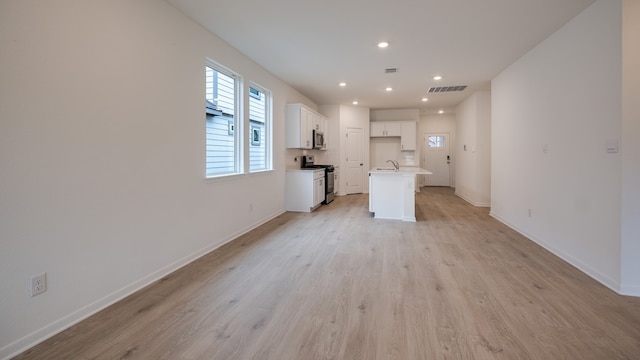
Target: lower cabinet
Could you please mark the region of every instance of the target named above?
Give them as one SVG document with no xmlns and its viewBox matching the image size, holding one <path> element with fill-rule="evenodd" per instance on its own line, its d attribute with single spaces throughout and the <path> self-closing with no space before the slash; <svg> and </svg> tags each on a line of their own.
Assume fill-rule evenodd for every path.
<svg viewBox="0 0 640 360">
<path fill-rule="evenodd" d="M 325 199 L 325 173 L 324 169 L 316 170 L 299 170 L 288 170 L 286 173 L 286 211 L 311 212 L 320 206 Z"/>
<path fill-rule="evenodd" d="M 314 178 L 314 199 L 313 201 L 314 207 L 318 205 L 324 201 L 325 197 L 325 194 L 324 173 L 321 178 L 315 178 L 315 175 Z"/>
</svg>

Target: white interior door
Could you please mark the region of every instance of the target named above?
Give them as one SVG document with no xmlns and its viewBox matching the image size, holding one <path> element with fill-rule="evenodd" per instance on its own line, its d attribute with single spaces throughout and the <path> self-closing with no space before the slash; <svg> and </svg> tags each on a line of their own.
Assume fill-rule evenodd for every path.
<svg viewBox="0 0 640 360">
<path fill-rule="evenodd" d="M 346 182 L 346 189 L 345 193 L 348 194 L 363 193 L 363 187 L 364 162 L 363 149 L 363 132 L 361 128 L 347 128 L 346 150 L 347 161 Z"/>
<path fill-rule="evenodd" d="M 432 175 L 425 175 L 425 185 L 430 186 L 450 186 L 450 162 L 451 164 L 449 137 L 449 133 L 424 133 L 424 162 L 425 160 L 424 168 L 432 172 Z"/>
</svg>

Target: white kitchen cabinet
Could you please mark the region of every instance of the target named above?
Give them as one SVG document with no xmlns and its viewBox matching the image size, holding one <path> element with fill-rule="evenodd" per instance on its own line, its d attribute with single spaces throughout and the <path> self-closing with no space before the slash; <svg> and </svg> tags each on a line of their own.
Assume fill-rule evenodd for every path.
<svg viewBox="0 0 640 360">
<path fill-rule="evenodd" d="M 311 212 L 321 205 L 325 198 L 325 187 L 324 183 L 325 169 L 320 169 L 316 170 L 301 169 L 297 170 L 287 170 L 286 175 L 286 207 L 287 211 L 305 212 Z"/>
<path fill-rule="evenodd" d="M 416 132 L 417 124 L 413 121 L 379 121 L 370 123 L 370 137 L 400 137 L 401 147 L 401 151 L 415 151 L 417 146 L 416 139 Z"/>
<path fill-rule="evenodd" d="M 330 138 L 329 134 L 328 123 L 328 119 L 322 117 L 320 130 L 323 132 L 324 136 L 324 145 L 322 149 L 320 150 L 327 150 L 329 142 L 329 138 Z"/>
<path fill-rule="evenodd" d="M 401 127 L 401 151 L 416 151 L 416 122 L 402 122 Z"/>
<path fill-rule="evenodd" d="M 312 119 L 313 117 L 312 124 L 312 129 L 318 131 L 322 133 L 324 137 L 324 146 L 319 150 L 327 150 L 328 132 L 328 120 L 324 117 L 320 115 L 316 114 L 313 114 Z"/>
<path fill-rule="evenodd" d="M 313 198 L 314 207 L 318 205 L 324 201 L 325 197 L 325 187 L 324 170 L 321 177 L 316 177 L 315 173 L 314 176 L 314 200 Z"/>
<path fill-rule="evenodd" d="M 370 125 L 370 137 L 380 137 L 384 136 L 385 130 L 385 128 L 384 123 L 380 122 L 371 122 Z"/>
<path fill-rule="evenodd" d="M 380 121 L 376 122 L 370 122 L 370 137 L 397 137 L 401 136 L 401 123 L 393 121 Z"/>
<path fill-rule="evenodd" d="M 285 140 L 286 148 L 313 149 L 313 130 L 319 131 L 324 133 L 325 147 L 320 150 L 326 150 L 326 146 L 328 138 L 328 122 L 325 117 L 302 104 L 287 104 L 286 115 Z"/>
<path fill-rule="evenodd" d="M 301 104 L 288 104 L 286 111 L 285 144 L 287 148 L 311 149 L 313 146 L 312 136 L 313 124 L 313 119 L 314 113 L 303 105 Z"/>
<path fill-rule="evenodd" d="M 412 167 L 400 167 L 400 170 L 378 170 L 378 168 L 371 169 L 369 173 L 369 211 L 373 213 L 375 218 L 392 219 L 415 222 L 415 184 L 417 175 L 429 175 L 433 173 L 422 168 Z"/>
<path fill-rule="evenodd" d="M 318 115 L 314 114 L 312 116 L 312 120 L 313 128 L 311 129 L 318 131 L 322 131 L 322 117 Z"/>
</svg>

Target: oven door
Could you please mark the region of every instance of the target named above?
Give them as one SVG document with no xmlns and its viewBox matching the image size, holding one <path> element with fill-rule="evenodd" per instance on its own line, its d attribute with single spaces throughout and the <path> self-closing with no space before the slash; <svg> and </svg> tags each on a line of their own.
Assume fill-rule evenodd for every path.
<svg viewBox="0 0 640 360">
<path fill-rule="evenodd" d="M 335 179 L 334 175 L 334 171 L 332 171 L 326 170 L 325 174 L 325 188 L 326 192 L 325 197 L 325 204 L 329 204 L 334 198 L 334 183 Z"/>
</svg>

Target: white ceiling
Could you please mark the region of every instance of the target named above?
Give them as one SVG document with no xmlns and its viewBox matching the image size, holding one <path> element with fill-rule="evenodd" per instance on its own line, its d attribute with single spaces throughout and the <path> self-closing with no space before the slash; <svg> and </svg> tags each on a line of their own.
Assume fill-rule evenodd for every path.
<svg viewBox="0 0 640 360">
<path fill-rule="evenodd" d="M 351 104 L 355 99 L 363 106 L 375 109 L 404 108 L 420 108 L 427 112 L 452 108 L 478 89 L 489 89 L 491 79 L 533 47 L 591 4 L 594 0 L 319 0 L 166 0 L 171 4 L 318 104 Z M 429 86 L 469 85 L 465 91 L 457 93 L 426 94 Z M 387 49 L 378 49 L 377 43 L 384 40 L 391 44 Z M 384 69 L 393 67 L 399 68 L 396 74 L 385 74 Z M 348 84 L 343 89 L 337 85 L 342 80 Z M 432 79 L 436 74 L 444 78 L 438 82 Z M 387 86 L 394 87 L 392 92 L 384 91 Z M 429 102 L 420 101 L 426 96 Z"/>
</svg>

